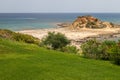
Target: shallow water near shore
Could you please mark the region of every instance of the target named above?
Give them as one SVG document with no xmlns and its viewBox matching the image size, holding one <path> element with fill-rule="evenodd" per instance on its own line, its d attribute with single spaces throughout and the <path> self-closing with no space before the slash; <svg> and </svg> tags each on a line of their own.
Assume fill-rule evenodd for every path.
<svg viewBox="0 0 120 80">
<path fill-rule="evenodd" d="M 108 21 L 116 24 L 120 24 L 120 13 L 0 13 L 0 28 L 3 29 L 9 29 L 15 31 L 23 30 L 32 29 L 50 28 L 54 28 L 58 26 L 55 24 L 59 23 L 68 22 L 72 22 L 74 21 L 76 17 L 86 15 L 91 15 L 100 19 L 103 21 Z"/>
</svg>

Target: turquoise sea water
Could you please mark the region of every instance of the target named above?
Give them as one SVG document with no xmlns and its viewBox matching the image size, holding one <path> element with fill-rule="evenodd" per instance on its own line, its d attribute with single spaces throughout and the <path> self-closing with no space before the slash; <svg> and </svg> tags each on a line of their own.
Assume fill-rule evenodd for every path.
<svg viewBox="0 0 120 80">
<path fill-rule="evenodd" d="M 66 22 L 71 22 L 75 20 L 77 18 L 75 17 L 86 15 L 91 15 L 100 19 L 104 21 L 108 21 L 112 22 L 116 24 L 120 24 L 120 13 L 0 13 L 0 28 L 3 29 L 9 29 L 15 31 L 29 29 L 33 29 L 48 28 L 53 28 L 58 26 L 55 24 L 59 23 Z"/>
</svg>

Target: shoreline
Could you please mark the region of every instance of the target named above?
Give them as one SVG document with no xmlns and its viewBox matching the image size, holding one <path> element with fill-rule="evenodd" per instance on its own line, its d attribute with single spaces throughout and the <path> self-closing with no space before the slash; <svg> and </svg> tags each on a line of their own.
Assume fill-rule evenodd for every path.
<svg viewBox="0 0 120 80">
<path fill-rule="evenodd" d="M 85 41 L 93 38 L 97 38 L 100 39 L 98 38 L 102 39 L 103 38 L 107 40 L 108 39 L 112 37 L 114 37 L 114 35 L 116 35 L 115 38 L 120 37 L 120 32 L 120 28 L 110 28 L 96 29 L 92 29 L 84 28 L 77 30 L 71 30 L 70 28 L 66 27 L 62 28 L 64 27 L 60 28 L 56 28 L 42 29 L 29 30 L 15 31 L 17 32 L 25 34 L 31 35 L 35 37 L 40 39 L 40 40 L 45 37 L 48 33 L 49 32 L 59 32 L 63 34 L 70 40 L 71 40 L 71 45 L 74 45 L 78 47 L 79 45 L 80 47 L 80 44 L 85 42 Z M 106 34 L 106 38 L 105 36 Z M 118 34 L 119 36 L 117 36 Z"/>
<path fill-rule="evenodd" d="M 49 32 L 59 32 L 66 35 L 66 37 L 70 38 L 71 39 L 75 39 L 75 37 L 79 38 L 83 38 L 88 37 L 94 35 L 92 36 L 102 35 L 115 33 L 119 33 L 120 32 L 120 28 L 110 28 L 96 29 L 82 28 L 78 30 L 72 30 L 67 27 L 58 27 L 54 28 L 49 28 L 43 29 L 45 28 L 41 29 L 28 29 L 26 30 L 14 31 L 17 32 L 25 34 L 31 35 L 40 39 L 43 38 L 39 35 L 44 35 Z M 40 33 L 42 34 L 39 34 Z M 77 36 L 78 35 L 80 36 Z"/>
</svg>

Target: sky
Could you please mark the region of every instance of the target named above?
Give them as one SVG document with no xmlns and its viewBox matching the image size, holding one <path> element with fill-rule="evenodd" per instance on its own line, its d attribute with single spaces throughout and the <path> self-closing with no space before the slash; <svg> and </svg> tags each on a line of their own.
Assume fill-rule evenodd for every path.
<svg viewBox="0 0 120 80">
<path fill-rule="evenodd" d="M 107 13 L 111 12 L 114 13 L 120 13 L 120 0 L 0 0 L 0 13 L 80 13 L 89 12 L 87 13 L 91 12 L 98 13 L 104 13 L 102 12 Z"/>
</svg>

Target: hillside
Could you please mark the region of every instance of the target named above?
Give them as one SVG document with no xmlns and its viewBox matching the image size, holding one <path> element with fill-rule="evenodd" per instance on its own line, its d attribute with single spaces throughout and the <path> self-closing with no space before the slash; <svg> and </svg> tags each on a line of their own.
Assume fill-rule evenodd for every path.
<svg viewBox="0 0 120 80">
<path fill-rule="evenodd" d="M 49 50 L 47 50 L 43 48 L 38 47 L 37 45 L 22 43 L 23 42 L 18 42 L 2 39 L 0 39 L 0 80 L 120 80 L 119 73 L 120 75 L 120 67 L 112 64 L 110 62 L 106 61 L 94 60 L 82 58 L 76 55 L 62 53 L 60 52 Z"/>
<path fill-rule="evenodd" d="M 11 31 L 6 29 L 0 29 L 0 38 L 9 39 L 10 40 L 22 42 L 33 44 L 37 44 L 38 45 L 40 41 L 39 39 L 32 36 L 31 35 L 23 34 L 16 32 Z"/>
</svg>

